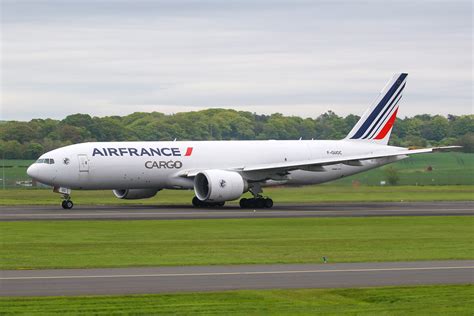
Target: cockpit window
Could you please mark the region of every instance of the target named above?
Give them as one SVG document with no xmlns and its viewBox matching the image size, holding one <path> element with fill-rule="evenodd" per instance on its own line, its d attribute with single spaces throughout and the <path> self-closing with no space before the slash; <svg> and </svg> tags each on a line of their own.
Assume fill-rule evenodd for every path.
<svg viewBox="0 0 474 316">
<path fill-rule="evenodd" d="M 53 164 L 54 164 L 54 159 L 48 158 L 41 158 L 43 159 L 39 159 L 35 162 L 38 163 Z"/>
</svg>

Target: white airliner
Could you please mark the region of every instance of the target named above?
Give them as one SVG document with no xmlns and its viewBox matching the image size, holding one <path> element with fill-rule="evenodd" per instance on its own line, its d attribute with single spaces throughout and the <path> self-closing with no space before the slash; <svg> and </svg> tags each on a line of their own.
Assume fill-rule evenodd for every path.
<svg viewBox="0 0 474 316">
<path fill-rule="evenodd" d="M 387 145 L 407 78 L 407 73 L 395 74 L 347 136 L 343 140 L 237 141 L 94 142 L 71 145 L 51 151 L 41 156 L 27 171 L 28 175 L 40 182 L 53 186 L 55 192 L 63 194 L 62 208 L 72 209 L 71 190 L 88 190 L 111 189 L 118 199 L 141 199 L 153 197 L 162 189 L 194 189 L 195 195 L 192 202 L 195 207 L 223 206 L 226 201 L 238 199 L 245 192 L 250 191 L 254 198 L 240 200 L 241 208 L 269 208 L 273 206 L 273 200 L 262 196 L 262 187 L 276 185 L 305 185 L 322 183 L 348 176 L 406 158 L 412 154 L 424 153 L 451 147 L 443 147 L 411 150 Z"/>
</svg>

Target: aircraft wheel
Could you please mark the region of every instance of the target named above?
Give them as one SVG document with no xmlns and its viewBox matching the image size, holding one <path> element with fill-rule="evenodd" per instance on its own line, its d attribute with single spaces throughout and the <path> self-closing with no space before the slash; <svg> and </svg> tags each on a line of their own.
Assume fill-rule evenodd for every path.
<svg viewBox="0 0 474 316">
<path fill-rule="evenodd" d="M 259 198 L 255 200 L 255 207 L 258 208 L 264 208 L 266 206 L 266 202 L 265 199 L 261 198 Z"/>
<path fill-rule="evenodd" d="M 242 198 L 241 200 L 240 198 L 239 204 L 241 208 L 248 208 L 249 206 L 249 200 L 246 198 Z"/>
<path fill-rule="evenodd" d="M 194 207 L 201 207 L 203 206 L 203 202 L 201 201 L 195 196 L 194 198 L 193 196 L 192 203 Z"/>
<path fill-rule="evenodd" d="M 266 198 L 265 201 L 265 207 L 268 208 L 272 208 L 273 206 L 273 200 L 269 198 Z"/>
<path fill-rule="evenodd" d="M 273 200 L 269 198 L 253 198 L 249 199 L 245 198 L 242 198 L 239 202 L 240 207 L 243 208 L 260 208 L 258 209 L 267 208 L 272 208 L 273 206 Z"/>
<path fill-rule="evenodd" d="M 72 209 L 74 204 L 73 203 L 71 200 L 63 200 L 61 204 L 64 210 L 65 209 Z"/>
</svg>

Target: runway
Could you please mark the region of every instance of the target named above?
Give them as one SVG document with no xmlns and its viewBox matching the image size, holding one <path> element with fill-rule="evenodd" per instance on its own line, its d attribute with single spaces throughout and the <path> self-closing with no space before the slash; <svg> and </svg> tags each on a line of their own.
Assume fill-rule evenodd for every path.
<svg viewBox="0 0 474 316">
<path fill-rule="evenodd" d="M 468 284 L 474 282 L 474 260 L 456 261 L 385 262 L 381 263 L 264 265 L 171 267 L 151 268 L 99 269 L 42 270 L 0 270 L 0 296 L 35 296 L 125 294 L 214 291 L 245 289 L 294 288 L 327 288 L 435 284 Z"/>
<path fill-rule="evenodd" d="M 392 202 L 390 203 L 332 203 L 310 204 L 286 204 L 276 205 L 271 209 L 241 209 L 237 206 L 233 205 L 221 208 L 199 209 L 188 206 L 127 205 L 121 206 L 77 206 L 71 210 L 64 210 L 59 206 L 0 206 L 0 221 L 61 220 L 165 220 L 188 219 L 225 219 L 248 218 L 276 218 L 309 217 L 355 217 L 378 216 L 439 216 L 454 215 L 459 216 L 474 215 L 474 202 Z"/>
</svg>

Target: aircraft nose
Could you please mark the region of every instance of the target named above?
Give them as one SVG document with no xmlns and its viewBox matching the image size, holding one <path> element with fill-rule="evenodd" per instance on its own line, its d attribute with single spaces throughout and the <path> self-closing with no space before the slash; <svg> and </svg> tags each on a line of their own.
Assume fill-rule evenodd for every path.
<svg viewBox="0 0 474 316">
<path fill-rule="evenodd" d="M 32 164 L 27 170 L 27 174 L 32 178 L 37 179 L 39 176 L 39 168 L 37 164 Z"/>
</svg>

